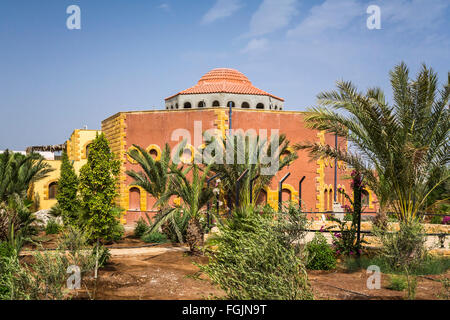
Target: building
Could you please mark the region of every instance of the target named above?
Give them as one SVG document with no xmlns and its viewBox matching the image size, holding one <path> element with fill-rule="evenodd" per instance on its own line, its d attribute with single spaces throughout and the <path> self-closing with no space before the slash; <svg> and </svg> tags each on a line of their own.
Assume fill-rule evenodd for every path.
<svg viewBox="0 0 450 320">
<path fill-rule="evenodd" d="M 191 155 L 204 144 L 201 133 L 207 130 L 215 129 L 217 134 L 224 135 L 229 128 L 229 104 L 232 106 L 232 129 L 277 131 L 286 135 L 291 144 L 307 141 L 317 141 L 334 145 L 335 136 L 306 128 L 304 122 L 305 112 L 284 110 L 284 99 L 254 87 L 248 78 L 237 70 L 220 68 L 212 70 L 206 74 L 192 87 L 165 99 L 165 110 L 120 112 L 102 121 L 102 131 L 109 141 L 112 151 L 116 153 L 121 161 L 118 205 L 127 210 L 123 218 L 123 223 L 132 223 L 145 213 L 152 215 L 157 211 L 153 207 L 155 200 L 143 190 L 132 185 L 132 179 L 125 174 L 126 170 L 139 170 L 139 166 L 126 154 L 136 144 L 149 151 L 157 160 L 166 142 L 173 148 L 181 141 L 179 131 L 187 133 L 190 138 L 185 150 Z M 282 185 L 282 201 L 290 200 L 298 202 L 299 192 L 299 180 L 305 176 L 302 188 L 302 200 L 305 208 L 309 211 L 332 211 L 335 190 L 334 171 L 334 159 L 322 159 L 312 162 L 306 152 L 301 151 L 297 160 L 277 174 L 271 186 L 265 189 L 260 200 L 278 208 L 278 181 L 288 172 L 292 173 Z M 86 162 L 89 145 L 99 131 L 75 130 L 66 144 L 69 157 L 74 163 L 77 171 Z M 36 183 L 35 190 L 42 198 L 40 207 L 45 210 L 55 204 L 55 191 L 51 189 L 57 182 L 59 175 L 59 161 L 49 161 L 56 170 L 47 180 Z M 347 168 L 344 163 L 338 162 L 336 186 L 350 192 Z M 375 201 L 371 192 L 365 200 L 368 207 L 374 209 Z M 342 194 L 337 194 L 337 201 L 342 204 L 346 201 Z M 346 145 L 346 140 L 339 139 L 339 146 Z"/>
</svg>

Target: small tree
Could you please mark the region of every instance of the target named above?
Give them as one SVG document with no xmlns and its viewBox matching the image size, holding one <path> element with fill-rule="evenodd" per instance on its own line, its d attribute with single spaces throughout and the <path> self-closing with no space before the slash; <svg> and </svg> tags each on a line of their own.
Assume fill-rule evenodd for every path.
<svg viewBox="0 0 450 320">
<path fill-rule="evenodd" d="M 92 240 L 97 238 L 97 242 L 101 239 L 109 241 L 114 236 L 114 232 L 118 225 L 117 212 L 114 201 L 118 194 L 116 190 L 116 186 L 120 169 L 120 162 L 111 151 L 105 136 L 102 134 L 97 136 L 90 146 L 90 151 L 87 164 L 82 167 L 80 171 L 80 182 L 79 187 L 81 206 L 83 213 L 83 221 L 89 233 Z"/>
<path fill-rule="evenodd" d="M 56 197 L 60 208 L 63 213 L 63 218 L 65 223 L 73 223 L 77 218 L 75 214 L 79 208 L 79 202 L 77 196 L 78 182 L 78 178 L 76 174 L 73 166 L 69 161 L 67 153 L 63 152 L 62 156 L 62 160 L 60 178 L 58 182 L 58 192 Z"/>
</svg>

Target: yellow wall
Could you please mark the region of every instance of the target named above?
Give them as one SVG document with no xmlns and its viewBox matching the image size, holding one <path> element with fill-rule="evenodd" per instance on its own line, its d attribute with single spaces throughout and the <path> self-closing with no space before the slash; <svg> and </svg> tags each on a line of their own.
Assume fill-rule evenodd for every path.
<svg viewBox="0 0 450 320">
<path fill-rule="evenodd" d="M 96 135 L 101 133 L 101 131 L 95 130 L 86 130 L 76 129 L 72 134 L 70 138 L 67 142 L 67 151 L 69 160 L 73 162 L 74 169 L 78 173 L 82 166 L 87 163 L 86 147 L 95 139 Z M 49 164 L 54 170 L 44 179 L 37 181 L 34 185 L 34 197 L 39 199 L 39 210 L 49 209 L 57 203 L 56 199 L 48 199 L 48 186 L 53 182 L 57 182 L 60 177 L 60 172 L 61 160 L 46 160 L 45 162 Z"/>
</svg>

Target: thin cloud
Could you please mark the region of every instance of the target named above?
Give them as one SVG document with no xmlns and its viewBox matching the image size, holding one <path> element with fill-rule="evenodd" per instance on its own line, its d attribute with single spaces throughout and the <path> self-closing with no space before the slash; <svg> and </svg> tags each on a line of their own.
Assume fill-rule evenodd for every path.
<svg viewBox="0 0 450 320">
<path fill-rule="evenodd" d="M 159 5 L 158 8 L 167 12 L 169 12 L 171 9 L 170 5 L 167 3 L 163 3 Z"/>
<path fill-rule="evenodd" d="M 296 27 L 288 31 L 287 35 L 291 37 L 314 34 L 320 33 L 329 29 L 337 30 L 341 30 L 349 26 L 352 21 L 358 16 L 362 16 L 366 14 L 366 9 L 363 4 L 355 0 L 343 0 L 339 1 L 333 0 L 327 0 L 320 5 L 314 7 L 310 10 L 310 14 Z"/>
<path fill-rule="evenodd" d="M 269 42 L 267 39 L 263 38 L 259 39 L 252 39 L 242 51 L 241 49 L 241 53 L 245 53 L 260 52 L 266 50 L 268 47 Z"/>
<path fill-rule="evenodd" d="M 298 4 L 298 0 L 264 0 L 252 17 L 250 23 L 250 31 L 245 36 L 252 37 L 265 35 L 288 26 L 294 16 L 298 14 L 297 6 Z"/>
<path fill-rule="evenodd" d="M 230 16 L 242 7 L 242 4 L 240 0 L 217 0 L 213 7 L 203 16 L 202 21 L 203 24 L 208 24 L 220 19 L 222 19 Z"/>
<path fill-rule="evenodd" d="M 450 4 L 447 0 L 433 0 L 432 5 L 430 5 L 430 0 L 408 0 L 392 1 L 382 0 L 379 5 L 381 9 L 382 22 L 390 23 L 395 29 L 397 31 L 421 31 L 428 30 L 431 28 L 435 28 L 447 19 L 448 19 L 448 11 Z"/>
</svg>

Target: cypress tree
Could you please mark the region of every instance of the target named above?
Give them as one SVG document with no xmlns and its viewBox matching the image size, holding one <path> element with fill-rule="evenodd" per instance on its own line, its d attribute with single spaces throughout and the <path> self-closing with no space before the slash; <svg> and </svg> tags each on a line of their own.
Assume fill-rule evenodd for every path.
<svg viewBox="0 0 450 320">
<path fill-rule="evenodd" d="M 58 192 L 56 196 L 58 203 L 59 207 L 62 211 L 63 217 L 65 223 L 73 223 L 77 219 L 76 215 L 79 209 L 79 202 L 77 196 L 78 182 L 78 178 L 75 172 L 74 168 L 72 164 L 69 160 L 67 153 L 63 152 L 62 156 L 62 160 L 60 174 L 60 178 L 58 181 Z"/>
<path fill-rule="evenodd" d="M 114 201 L 118 194 L 116 189 L 120 168 L 120 162 L 111 151 L 107 140 L 103 133 L 98 135 L 90 146 L 88 161 L 80 170 L 80 182 L 79 187 L 81 206 L 83 213 L 83 221 L 93 240 L 103 239 L 108 241 L 112 239 L 119 223 L 117 215 L 121 212 L 116 209 Z"/>
</svg>

